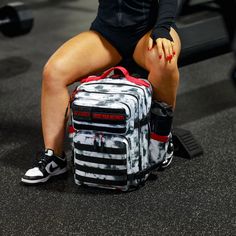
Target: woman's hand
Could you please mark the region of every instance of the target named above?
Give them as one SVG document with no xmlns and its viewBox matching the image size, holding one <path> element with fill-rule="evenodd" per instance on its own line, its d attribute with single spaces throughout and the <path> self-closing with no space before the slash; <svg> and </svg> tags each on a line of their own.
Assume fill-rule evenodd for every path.
<svg viewBox="0 0 236 236">
<path fill-rule="evenodd" d="M 171 41 L 165 38 L 159 38 L 157 39 L 156 40 L 156 46 L 158 51 L 159 59 L 162 59 L 164 57 L 167 61 L 171 62 L 172 59 L 175 55 L 175 51 L 174 42 Z M 154 42 L 152 38 L 150 36 L 148 43 L 148 50 L 151 50 L 154 46 Z"/>
</svg>

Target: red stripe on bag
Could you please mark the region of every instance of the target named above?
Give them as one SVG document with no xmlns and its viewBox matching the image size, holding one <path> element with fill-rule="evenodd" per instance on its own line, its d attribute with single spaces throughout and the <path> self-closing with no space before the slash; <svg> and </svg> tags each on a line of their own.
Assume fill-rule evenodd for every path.
<svg viewBox="0 0 236 236">
<path fill-rule="evenodd" d="M 93 113 L 92 116 L 94 119 L 98 119 L 113 120 L 117 120 L 122 121 L 120 120 L 125 120 L 125 116 L 123 115 L 109 114 Z"/>
<path fill-rule="evenodd" d="M 153 139 L 157 141 L 163 142 L 167 142 L 169 140 L 169 136 L 162 136 L 155 133 L 151 133 L 150 137 L 152 138 L 150 139 Z"/>
<path fill-rule="evenodd" d="M 91 112 L 83 111 L 74 111 L 73 114 L 74 116 L 83 117 L 90 117 L 91 116 Z"/>
<path fill-rule="evenodd" d="M 69 127 L 68 133 L 69 131 L 69 134 L 75 133 L 75 130 L 73 126 L 71 124 Z"/>
</svg>

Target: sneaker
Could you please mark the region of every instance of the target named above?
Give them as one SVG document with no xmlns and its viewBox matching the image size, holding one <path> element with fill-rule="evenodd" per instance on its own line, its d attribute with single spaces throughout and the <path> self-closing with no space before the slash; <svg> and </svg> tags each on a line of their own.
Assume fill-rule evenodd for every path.
<svg viewBox="0 0 236 236">
<path fill-rule="evenodd" d="M 171 163 L 173 159 L 174 153 L 174 146 L 173 141 L 171 136 L 169 140 L 165 145 L 169 145 L 167 147 L 166 155 L 165 153 L 165 159 L 161 164 L 159 169 L 162 170 L 166 169 Z"/>
<path fill-rule="evenodd" d="M 40 159 L 33 168 L 29 169 L 22 178 L 21 180 L 23 183 L 30 184 L 34 184 L 46 182 L 51 176 L 54 176 L 62 174 L 66 172 L 67 170 L 67 162 L 64 154 L 63 153 L 63 157 L 61 157 L 54 155 L 54 151 L 50 149 L 46 149 L 42 156 L 41 155 Z"/>
</svg>

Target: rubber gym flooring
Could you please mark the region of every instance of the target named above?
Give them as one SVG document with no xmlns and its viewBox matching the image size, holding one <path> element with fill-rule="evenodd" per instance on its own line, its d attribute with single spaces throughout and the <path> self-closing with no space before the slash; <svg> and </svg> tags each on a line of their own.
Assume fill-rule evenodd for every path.
<svg viewBox="0 0 236 236">
<path fill-rule="evenodd" d="M 0 156 L 0 235 L 142 235 L 236 235 L 236 221 L 235 200 L 236 192 L 235 179 L 236 135 L 236 91 L 229 78 L 229 72 L 233 63 L 232 54 L 227 54 L 181 68 L 181 85 L 178 93 L 175 126 L 185 128 L 191 131 L 204 149 L 204 155 L 190 160 L 176 157 L 171 167 L 163 172 L 159 172 L 144 187 L 137 191 L 126 193 L 118 193 L 109 191 L 80 188 L 73 183 L 73 177 L 71 171 L 66 178 L 53 179 L 44 185 L 28 187 L 20 184 L 20 179 L 24 173 L 30 166 L 36 154 L 42 147 L 42 140 L 40 118 L 40 96 L 42 67 L 52 53 L 67 39 L 88 28 L 96 13 L 97 1 L 92 0 L 82 1 L 37 1 L 24 1 L 30 3 L 35 19 L 35 25 L 32 32 L 25 36 L 10 39 L 0 36 Z M 67 153 L 71 154 L 68 147 Z"/>
</svg>

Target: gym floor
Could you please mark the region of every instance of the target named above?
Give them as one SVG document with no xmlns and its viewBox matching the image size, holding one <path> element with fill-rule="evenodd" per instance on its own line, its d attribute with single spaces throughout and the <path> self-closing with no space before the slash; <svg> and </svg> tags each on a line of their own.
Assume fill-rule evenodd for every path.
<svg viewBox="0 0 236 236">
<path fill-rule="evenodd" d="M 235 170 L 236 144 L 236 90 L 229 78 L 229 73 L 233 63 L 233 57 L 231 53 L 223 55 L 181 68 L 181 85 L 178 93 L 175 125 L 190 130 L 204 149 L 204 155 L 190 160 L 176 157 L 171 167 L 164 171 L 156 173 L 156 177 L 148 181 L 144 187 L 137 191 L 126 193 L 118 193 L 109 191 L 81 188 L 74 184 L 71 170 L 66 178 L 54 179 L 43 185 L 29 187 L 21 184 L 20 180 L 25 171 L 29 168 L 35 157 L 36 152 L 42 149 L 42 141 L 40 117 L 40 105 L 41 73 L 44 64 L 52 53 L 65 41 L 78 33 L 87 29 L 96 13 L 97 1 L 92 0 L 48 1 L 28 0 L 35 18 L 35 24 L 32 32 L 25 36 L 14 38 L 6 38 L 0 34 L 0 179 L 0 235 L 142 235 L 236 235 L 236 214 L 235 210 L 236 188 Z M 71 154 L 68 147 L 67 153 Z M 71 167 L 70 157 L 68 161 Z"/>
</svg>

